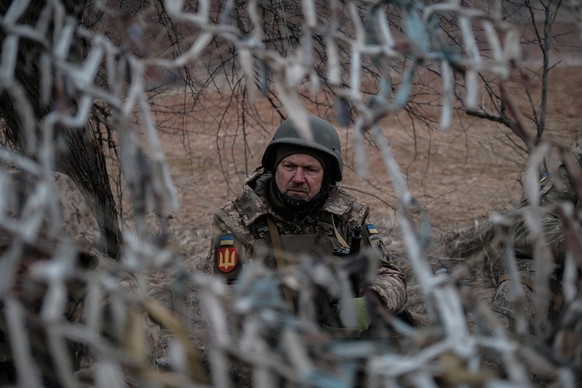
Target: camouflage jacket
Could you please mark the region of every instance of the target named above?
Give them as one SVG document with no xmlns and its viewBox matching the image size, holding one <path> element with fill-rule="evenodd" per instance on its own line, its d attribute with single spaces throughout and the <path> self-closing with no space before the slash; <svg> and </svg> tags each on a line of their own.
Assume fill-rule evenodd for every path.
<svg viewBox="0 0 582 388">
<path fill-rule="evenodd" d="M 326 246 L 330 249 L 344 247 L 350 241 L 354 226 L 358 225 L 362 227 L 362 248 L 373 246 L 380 262 L 377 276 L 371 287 L 380 297 L 384 304 L 390 311 L 399 312 L 403 310 L 407 298 L 405 279 L 404 275 L 392 262 L 386 251 L 376 227 L 368 221 L 369 208 L 337 186 L 330 191 L 329 197 L 315 216 L 308 216 L 299 221 L 289 222 L 273 212 L 266 197 L 266 190 L 261 187 L 268 178 L 264 170 L 259 168 L 247 179 L 240 195 L 217 210 L 213 222 L 213 237 L 206 263 L 207 272 L 223 274 L 230 282 L 235 279 L 244 265 L 258 256 L 259 247 L 271 246 L 269 232 L 264 218 L 270 217 L 276 225 L 284 247 L 286 237 L 294 237 L 308 235 L 314 236 L 327 235 L 332 242 Z M 328 256 L 334 252 L 328 251 Z M 334 237 L 339 234 L 339 238 Z"/>
</svg>

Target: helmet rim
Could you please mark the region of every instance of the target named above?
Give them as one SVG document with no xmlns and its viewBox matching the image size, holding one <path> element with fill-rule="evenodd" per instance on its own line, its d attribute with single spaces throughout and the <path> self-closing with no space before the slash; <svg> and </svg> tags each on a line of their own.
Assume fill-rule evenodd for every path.
<svg viewBox="0 0 582 388">
<path fill-rule="evenodd" d="M 275 157 L 277 147 L 283 145 L 290 145 L 313 150 L 324 154 L 331 161 L 330 166 L 330 177 L 335 182 L 342 181 L 342 176 L 343 162 L 341 156 L 341 144 L 335 128 L 328 122 L 316 116 L 309 116 L 310 125 L 313 132 L 320 131 L 334 131 L 326 134 L 331 142 L 336 144 L 324 145 L 314 140 L 309 140 L 301 137 L 294 125 L 288 119 L 283 122 L 275 132 L 273 138 L 266 148 L 261 161 L 263 167 L 270 170 L 275 170 Z M 317 138 L 315 132 L 313 137 Z M 287 132 L 282 135 L 281 132 Z"/>
</svg>

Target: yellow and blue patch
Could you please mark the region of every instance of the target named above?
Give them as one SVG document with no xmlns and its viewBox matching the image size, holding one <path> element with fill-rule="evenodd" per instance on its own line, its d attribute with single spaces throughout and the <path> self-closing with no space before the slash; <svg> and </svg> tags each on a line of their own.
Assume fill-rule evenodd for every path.
<svg viewBox="0 0 582 388">
<path fill-rule="evenodd" d="M 238 253 L 238 249 L 235 247 L 221 247 L 216 249 L 216 268 L 222 272 L 226 273 L 230 272 L 235 269 L 237 265 L 239 260 Z"/>
<path fill-rule="evenodd" d="M 237 266 L 239 262 L 239 253 L 237 245 L 235 243 L 235 239 L 234 235 L 230 234 L 223 234 L 218 237 L 218 240 L 215 251 L 215 268 L 221 272 L 226 274 L 232 272 Z"/>
<path fill-rule="evenodd" d="M 221 235 L 219 239 L 219 245 L 222 246 L 233 246 L 234 244 L 234 237 L 231 235 Z"/>
<path fill-rule="evenodd" d="M 370 235 L 379 233 L 378 232 L 376 226 L 373 224 L 367 224 L 366 226 Z"/>
</svg>

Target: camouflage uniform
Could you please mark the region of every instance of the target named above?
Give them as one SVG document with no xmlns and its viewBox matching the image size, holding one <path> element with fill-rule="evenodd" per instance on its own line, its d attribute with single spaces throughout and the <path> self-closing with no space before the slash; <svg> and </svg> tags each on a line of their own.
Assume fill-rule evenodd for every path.
<svg viewBox="0 0 582 388">
<path fill-rule="evenodd" d="M 510 333 L 516 333 L 516 317 L 519 315 L 527 319 L 527 332 L 531 335 L 535 335 L 545 330 L 536 319 L 534 285 L 533 281 L 535 273 L 533 269 L 533 260 L 528 257 L 519 256 L 516 259 L 519 272 L 519 279 L 523 294 L 523 298 L 520 303 L 516 306 L 515 302 L 512 303 L 510 282 L 508 276 L 501 271 L 496 278 L 497 284 L 492 298 L 491 309 L 497 313 L 503 325 L 508 329 Z M 550 278 L 550 299 L 547 314 L 547 318 L 550 323 L 558 317 L 563 305 L 563 298 L 560 287 L 560 279 L 555 275 Z M 522 310 L 516 313 L 515 307 L 518 307 Z"/>
<path fill-rule="evenodd" d="M 263 154 L 261 165 L 245 181 L 242 192 L 233 200 L 218 209 L 214 216 L 212 241 L 205 265 L 207 271 L 224 276 L 230 285 L 241 278 L 241 295 L 256 284 L 259 294 L 253 297 L 272 308 L 309 315 L 329 335 L 336 337 L 375 336 L 386 329 L 376 315 L 381 306 L 399 316 L 408 316 L 404 306 L 407 298 L 405 278 L 401 271 L 392 264 L 376 228 L 369 220 L 369 208 L 335 184 L 342 180 L 341 144 L 336 130 L 329 122 L 314 116 L 308 116 L 307 124 L 312 136 L 303 136 L 292 119 L 285 120 L 277 130 Z M 338 284 L 344 274 L 348 274 L 352 287 L 353 316 L 341 309 L 349 302 L 344 298 L 338 299 Z M 233 355 L 233 377 L 239 386 L 250 386 L 252 371 Z M 309 193 L 301 199 L 287 194 L 290 183 Z M 264 267 L 275 268 L 290 276 L 274 277 L 270 271 L 263 271 Z M 367 271 L 369 263 L 379 264 L 376 275 Z M 267 343 L 275 343 L 276 333 L 266 334 Z M 247 278 L 243 270 L 254 262 Z M 277 385 L 287 387 L 282 376 Z M 269 279 L 258 279 L 252 276 L 257 273 Z M 309 277 L 327 276 L 324 281 Z M 310 174 L 309 180 L 301 174 Z M 318 192 L 310 191 L 319 186 Z M 313 358 L 319 352 L 314 349 Z"/>
<path fill-rule="evenodd" d="M 527 317 L 528 331 L 530 335 L 535 335 L 546 329 L 540 327 L 535 317 L 534 298 L 535 298 L 533 281 L 535 273 L 533 260 L 534 254 L 534 245 L 529 237 L 529 231 L 522 216 L 515 221 L 513 233 L 513 243 L 524 299 L 519 306 L 522 310 L 520 315 Z M 557 211 L 553 210 L 545 213 L 542 217 L 543 232 L 549 249 L 553 256 L 555 271 L 549 279 L 550 300 L 548 302 L 547 318 L 550 323 L 557 319 L 563 307 L 563 298 L 561 287 L 565 250 L 564 237 L 562 221 Z M 576 207 L 580 206 L 578 196 L 570 182 L 569 174 L 564 163 L 560 162 L 555 175 L 546 174 L 540 181 L 540 207 L 549 209 L 559 203 L 564 202 L 572 202 Z M 511 332 L 515 332 L 515 323 L 516 314 L 514 310 L 515 304 L 511 302 L 511 295 L 509 279 L 502 266 L 500 260 L 501 251 L 494 253 L 492 268 L 496 284 L 491 306 Z M 582 139 L 578 139 L 571 147 L 571 153 L 582 166 Z M 520 205 L 520 209 L 525 209 L 529 206 L 525 198 Z"/>
<path fill-rule="evenodd" d="M 246 181 L 242 193 L 233 201 L 220 208 L 215 215 L 213 225 L 214 233 L 211 247 L 206 263 L 209 271 L 221 273 L 231 282 L 235 280 L 245 263 L 255 259 L 266 258 L 266 265 L 281 267 L 287 265 L 287 256 L 307 254 L 312 258 L 330 258 L 333 254 L 349 252 L 354 229 L 361 229 L 363 247 L 371 247 L 380 264 L 377 277 L 373 282 L 368 276 L 365 283 L 361 282 L 361 272 L 350 272 L 353 289 L 356 295 L 364 291 L 368 296 L 377 297 L 391 311 L 397 313 L 402 311 L 407 298 L 404 275 L 394 266 L 385 250 L 380 236 L 375 226 L 368 221 L 369 209 L 336 185 L 342 178 L 343 164 L 339 136 L 335 128 L 325 120 L 315 116 L 308 116 L 306 122 L 301 123 L 289 118 L 280 125 L 264 152 L 260 166 Z M 284 158 L 295 154 L 306 154 L 318 160 L 323 170 L 319 192 L 311 196 L 309 200 L 298 200 L 281 193 L 277 179 L 277 166 Z M 308 125 L 303 131 L 299 130 L 298 125 Z M 292 303 L 292 299 L 287 294 L 287 301 Z M 312 136 L 303 136 L 307 130 Z"/>
<path fill-rule="evenodd" d="M 234 281 L 245 264 L 257 257 L 262 247 L 271 246 L 266 217 L 270 217 L 274 220 L 281 238 L 283 248 L 294 253 L 307 253 L 330 256 L 336 248 L 347 248 L 344 242 L 349 242 L 355 225 L 362 226 L 362 247 L 373 246 L 381 262 L 376 279 L 370 288 L 377 293 L 384 304 L 390 311 L 401 312 L 407 299 L 404 275 L 392 263 L 383 245 L 380 235 L 373 224 L 368 221 L 369 208 L 338 187 L 333 186 L 328 198 L 316 214 L 310 215 L 301 220 L 289 221 L 275 213 L 267 200 L 265 187 L 270 180 L 269 173 L 259 167 L 246 181 L 242 192 L 237 198 L 218 209 L 214 216 L 212 245 L 206 261 L 207 271 L 223 274 L 229 282 Z M 225 262 L 225 253 L 230 251 L 238 254 L 229 256 L 230 261 Z M 342 241 L 335 234 L 334 225 L 341 237 Z M 273 258 L 268 265 L 274 266 Z"/>
</svg>

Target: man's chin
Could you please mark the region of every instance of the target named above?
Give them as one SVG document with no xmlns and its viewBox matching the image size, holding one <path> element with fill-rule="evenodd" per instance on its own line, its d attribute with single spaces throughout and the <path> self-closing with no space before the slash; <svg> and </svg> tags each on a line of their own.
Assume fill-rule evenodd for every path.
<svg viewBox="0 0 582 388">
<path fill-rule="evenodd" d="M 309 199 L 307 194 L 298 192 L 293 192 L 289 191 L 285 194 L 289 197 L 293 199 L 305 201 L 308 201 Z"/>
</svg>

